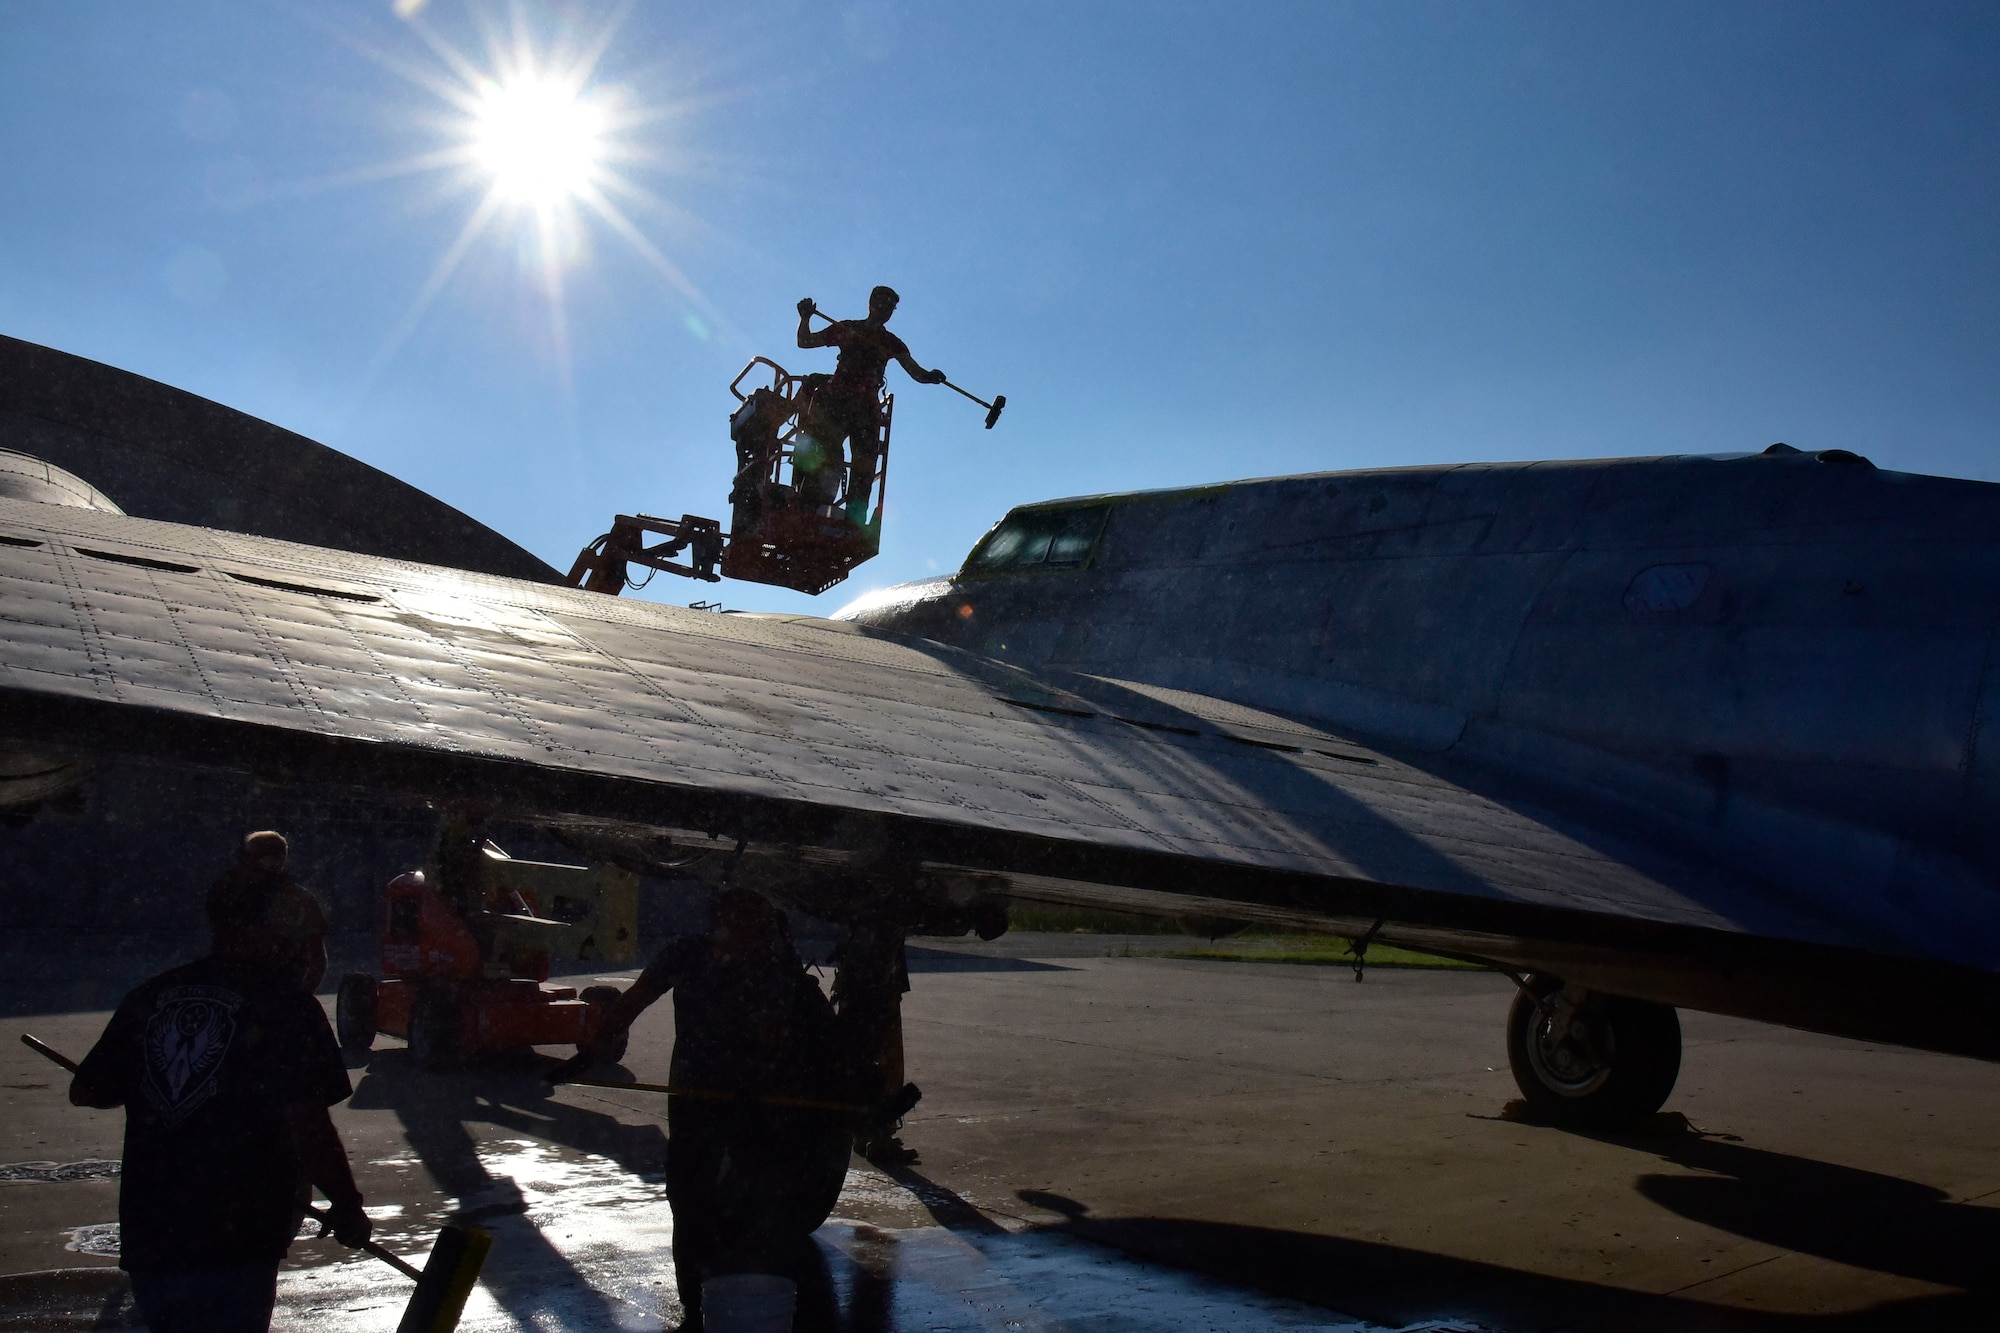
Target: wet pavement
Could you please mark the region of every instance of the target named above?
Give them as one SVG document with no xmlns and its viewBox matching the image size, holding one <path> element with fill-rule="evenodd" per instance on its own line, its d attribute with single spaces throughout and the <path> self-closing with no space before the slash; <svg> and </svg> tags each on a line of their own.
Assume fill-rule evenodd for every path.
<svg viewBox="0 0 2000 1333">
<path fill-rule="evenodd" d="M 1994 1327 L 2000 1155 L 1991 1135 L 2000 1068 L 1688 1014 L 1687 1066 L 1667 1115 L 1638 1135 L 1579 1136 L 1514 1121 L 1499 1035 L 1509 983 L 1489 976 L 1383 970 L 1356 986 L 1345 969 L 1107 957 L 1105 940 L 1052 937 L 919 950 L 907 1018 L 912 1074 L 927 1090 L 905 1133 L 924 1161 L 886 1174 L 857 1162 L 833 1221 L 819 1235 L 826 1280 L 807 1292 L 801 1326 L 863 1330 L 1528 1329 Z M 658 1329 L 676 1317 L 664 1197 L 664 1106 L 650 1094 L 542 1085 L 531 1060 L 425 1076 L 385 1037 L 337 1114 L 385 1245 L 418 1257 L 446 1216 L 474 1216 L 496 1241 L 466 1329 Z M 62 1075 L 11 1040 L 0 1048 L 0 1274 L 91 1268 L 39 1283 L 0 1277 L 0 1328 L 62 1327 L 58 1314 L 117 1302 L 104 1229 L 115 1219 L 119 1116 L 67 1107 Z M 393 1329 L 407 1280 L 326 1240 L 300 1241 L 283 1277 L 279 1328 Z M 671 1039 L 670 1004 L 643 1017 L 624 1066 L 633 1078 L 663 1078 Z M 102 1028 L 103 1013 L 84 1009 L 14 1023 L 79 1054 Z"/>
<path fill-rule="evenodd" d="M 798 1328 L 805 1333 L 900 1333 L 904 1330 L 1158 1330 L 1324 1333 L 1374 1333 L 1382 1326 L 1128 1257 L 1112 1248 L 1008 1220 L 1005 1226 L 913 1170 L 897 1169 L 893 1177 L 857 1159 L 833 1219 L 816 1234 L 823 1270 L 802 1288 Z M 356 1162 L 373 1196 L 408 1199 L 370 1205 L 378 1242 L 418 1263 L 445 1220 L 472 1221 L 493 1234 L 493 1252 L 459 1326 L 469 1333 L 528 1333 L 532 1330 L 658 1330 L 680 1320 L 671 1255 L 673 1220 L 646 1136 L 634 1136 L 624 1161 L 533 1138 L 471 1138 L 453 1156 L 458 1189 L 448 1196 L 427 1188 L 429 1166 L 417 1151 Z M 275 1330 L 373 1333 L 395 1327 L 411 1291 L 409 1280 L 378 1261 L 314 1238 L 301 1241 L 281 1278 Z M 0 1169 L 0 1179 L 49 1184 L 115 1177 L 115 1163 L 98 1159 L 76 1164 L 33 1163 Z M 67 1311 L 97 1313 L 92 1326 L 131 1326 L 122 1286 L 106 1272 L 107 1285 L 68 1293 Z M 498 1088 L 534 1096 L 532 1073 L 515 1068 L 459 1078 L 489 1110 L 510 1100 Z M 100 1222 L 62 1230 L 78 1256 L 115 1257 L 117 1225 Z M 1469 1322 L 1426 1320 L 1407 1333 L 1475 1333 Z M 382 1052 L 372 1061 L 404 1074 L 403 1051 Z M 6 1292 L 0 1288 L 0 1327 L 24 1327 L 6 1316 Z M 862 1216 L 907 1220 L 903 1227 L 854 1220 Z M 356 1091 L 360 1094 L 383 1089 L 371 1072 Z"/>
<path fill-rule="evenodd" d="M 859 1165 L 834 1219 L 816 1235 L 825 1270 L 802 1290 L 799 1329 L 844 1333 L 897 1333 L 902 1330 L 1244 1330 L 1362 1333 L 1380 1326 L 1131 1259 L 1112 1249 L 1070 1237 L 1030 1230 L 1017 1234 L 994 1225 L 885 1227 L 846 1219 L 849 1213 L 921 1208 L 916 1190 Z M 602 1159 L 585 1159 L 528 1139 L 491 1144 L 480 1155 L 495 1182 L 487 1198 L 465 1200 L 494 1235 L 493 1261 L 460 1326 L 472 1333 L 515 1333 L 519 1330 L 653 1330 L 678 1319 L 670 1255 L 672 1220 L 656 1177 L 638 1176 Z M 274 1327 L 362 1333 L 393 1327 L 408 1293 L 408 1282 L 379 1263 L 351 1260 L 289 1272 L 280 1286 L 283 1316 Z M 1471 1325 L 1426 1321 L 1422 1329 L 1459 1330 Z"/>
</svg>

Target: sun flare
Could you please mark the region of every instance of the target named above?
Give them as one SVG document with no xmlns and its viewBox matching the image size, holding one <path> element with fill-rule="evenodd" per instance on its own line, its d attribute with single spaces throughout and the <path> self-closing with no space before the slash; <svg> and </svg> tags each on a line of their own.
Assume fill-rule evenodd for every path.
<svg viewBox="0 0 2000 1333">
<path fill-rule="evenodd" d="M 653 238 L 655 227 L 687 228 L 692 217 L 683 203 L 657 195 L 633 174 L 658 168 L 678 147 L 671 136 L 692 102 L 648 102 L 634 88 L 603 80 L 598 69 L 630 4 L 621 5 L 594 25 L 579 11 L 552 17 L 516 3 L 504 23 L 483 9 L 472 15 L 484 49 L 456 45 L 428 20 L 424 0 L 398 0 L 394 10 L 430 57 L 345 36 L 358 52 L 437 99 L 443 111 L 417 117 L 441 134 L 436 147 L 352 173 L 355 182 L 437 171 L 447 177 L 447 188 L 474 200 L 455 238 L 447 244 L 403 315 L 389 331 L 371 365 L 387 364 L 484 239 L 502 239 L 547 305 L 549 351 L 560 374 L 568 381 L 569 339 L 565 291 L 569 273 L 593 258 L 592 233 L 614 234 L 664 281 L 702 328 L 726 326 L 726 321 Z"/>
<path fill-rule="evenodd" d="M 491 82 L 482 87 L 474 119 L 473 146 L 477 161 L 492 174 L 494 188 L 508 201 L 542 210 L 565 204 L 584 194 L 595 180 L 602 162 L 605 115 L 576 88 L 545 76 L 525 75 L 503 82 Z"/>
</svg>

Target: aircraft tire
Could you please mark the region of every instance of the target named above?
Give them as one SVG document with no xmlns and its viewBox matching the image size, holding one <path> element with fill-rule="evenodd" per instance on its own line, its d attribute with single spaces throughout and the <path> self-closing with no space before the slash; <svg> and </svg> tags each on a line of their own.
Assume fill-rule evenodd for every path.
<svg viewBox="0 0 2000 1333">
<path fill-rule="evenodd" d="M 457 999 L 447 990 L 439 988 L 421 991 L 414 999 L 409 1019 L 408 1042 L 411 1054 L 419 1066 L 430 1071 L 440 1071 L 456 1067 L 462 1056 L 461 1030 L 462 1017 Z"/>
<path fill-rule="evenodd" d="M 845 1117 L 817 1115 L 798 1127 L 801 1167 L 795 1178 L 794 1193 L 788 1203 L 797 1212 L 793 1223 L 801 1234 L 808 1234 L 824 1224 L 835 1208 L 845 1183 L 854 1143 L 852 1131 Z"/>
<path fill-rule="evenodd" d="M 1565 1128 L 1604 1131 L 1621 1129 L 1659 1110 L 1677 1081 L 1681 1059 L 1681 1033 L 1676 1010 L 1671 1006 L 1619 996 L 1589 995 L 1576 1010 L 1575 1023 L 1586 1026 L 1590 1047 L 1568 1036 L 1558 1040 L 1550 1030 L 1554 1003 L 1563 986 L 1556 978 L 1530 976 L 1527 989 L 1517 993 L 1508 1017 L 1507 1042 L 1510 1066 L 1518 1087 L 1539 1119 Z"/>
<path fill-rule="evenodd" d="M 587 1004 L 599 1009 L 617 1000 L 622 994 L 619 988 L 608 985 L 596 985 L 582 989 L 579 997 Z M 600 1048 L 599 1055 L 603 1063 L 615 1064 L 622 1060 L 627 1050 L 630 1035 L 628 1030 Z"/>
<path fill-rule="evenodd" d="M 344 1053 L 361 1054 L 371 1050 L 377 1030 L 376 982 L 372 975 L 359 972 L 344 974 L 337 988 L 335 1026 L 339 1044 Z"/>
</svg>

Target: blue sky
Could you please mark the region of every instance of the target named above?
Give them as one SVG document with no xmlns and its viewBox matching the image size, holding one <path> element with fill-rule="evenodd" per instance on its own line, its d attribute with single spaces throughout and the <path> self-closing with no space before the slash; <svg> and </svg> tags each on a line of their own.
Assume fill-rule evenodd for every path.
<svg viewBox="0 0 2000 1333">
<path fill-rule="evenodd" d="M 725 515 L 727 382 L 753 353 L 824 370 L 832 357 L 791 346 L 798 297 L 856 316 L 877 281 L 904 294 L 895 325 L 921 360 L 1010 405 L 990 434 L 969 402 L 901 379 L 884 554 L 823 598 L 725 583 L 728 606 L 828 611 L 867 588 L 948 569 L 1010 504 L 1056 496 L 1333 468 L 1475 460 L 1843 446 L 1898 468 L 1992 479 L 2000 465 L 2000 8 L 1967 4 L 1436 4 L 634 4 L 605 45 L 593 93 L 646 116 L 617 133 L 626 216 L 695 297 L 607 225 L 587 220 L 562 250 L 562 347 L 525 215 L 499 214 L 411 325 L 412 306 L 482 196 L 477 172 L 383 169 L 463 142 L 458 114 L 410 71 L 444 72 L 436 41 L 490 66 L 486 34 L 519 20 L 541 49 L 573 48 L 616 16 L 611 6 L 427 4 L 411 23 L 383 3 L 0 3 L 0 330 L 163 379 L 324 441 L 423 487 L 562 565 L 619 510 Z M 715 590 L 661 579 L 648 594 L 683 601 Z"/>
</svg>

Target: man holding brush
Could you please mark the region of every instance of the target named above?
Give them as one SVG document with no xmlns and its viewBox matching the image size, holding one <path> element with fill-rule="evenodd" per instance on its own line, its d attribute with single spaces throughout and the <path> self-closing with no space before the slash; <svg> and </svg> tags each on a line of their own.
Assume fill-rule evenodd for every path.
<svg viewBox="0 0 2000 1333">
<path fill-rule="evenodd" d="M 675 1043 L 672 1054 L 666 1186 L 673 1219 L 673 1253 L 686 1330 L 726 1326 L 727 1319 L 705 1319 L 712 1298 L 727 1301 L 745 1283 L 780 1283 L 794 1300 L 799 1282 L 819 1262 L 809 1237 L 832 1210 L 845 1176 L 852 1139 L 851 1112 L 799 1104 L 798 1099 L 846 1103 L 861 1089 L 829 1005 L 796 953 L 783 911 L 751 890 L 733 886 L 716 895 L 711 931 L 671 942 L 607 1011 L 592 1045 L 547 1076 L 555 1083 L 588 1067 L 646 1008 L 671 991 L 675 1000 Z"/>
<path fill-rule="evenodd" d="M 868 318 L 861 320 L 829 321 L 828 327 L 814 332 L 809 320 L 820 313 L 810 297 L 797 303 L 800 317 L 797 339 L 799 348 L 838 347 L 837 365 L 817 407 L 816 420 L 808 426 L 808 434 L 817 430 L 833 464 L 839 461 L 842 440 L 847 440 L 851 454 L 846 491 L 847 515 L 857 526 L 867 521 L 867 503 L 879 461 L 881 421 L 880 398 L 889 361 L 896 360 L 915 381 L 927 384 L 943 384 L 947 377 L 941 369 L 926 370 L 913 359 L 906 344 L 885 327 L 900 302 L 899 294 L 887 286 L 877 286 L 870 293 Z"/>
<path fill-rule="evenodd" d="M 343 1060 L 322 1008 L 302 981 L 314 913 L 302 910 L 303 890 L 283 874 L 284 839 L 269 832 L 252 834 L 207 901 L 213 938 L 210 955 L 143 983 L 121 1003 L 100 1040 L 80 1064 L 68 1094 L 73 1104 L 127 1111 L 120 1199 L 121 1266 L 130 1274 L 135 1299 L 154 1333 L 266 1333 L 274 1306 L 276 1272 L 297 1230 L 299 1182 L 307 1179 L 329 1199 L 331 1230 L 344 1245 L 360 1247 L 372 1231 L 328 1107 L 352 1094 Z"/>
</svg>

